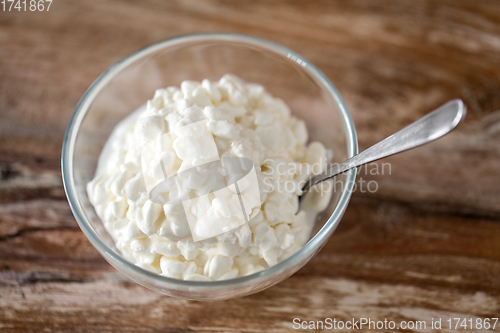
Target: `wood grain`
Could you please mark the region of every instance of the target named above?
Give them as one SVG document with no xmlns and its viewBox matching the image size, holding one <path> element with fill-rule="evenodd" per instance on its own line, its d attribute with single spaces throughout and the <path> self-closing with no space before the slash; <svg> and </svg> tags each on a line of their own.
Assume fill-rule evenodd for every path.
<svg viewBox="0 0 500 333">
<path fill-rule="evenodd" d="M 294 317 L 306 320 L 368 318 L 375 320 L 425 320 L 454 317 L 499 317 L 500 313 L 500 25 L 500 2 L 492 0 L 386 1 L 230 1 L 74 1 L 54 1 L 49 12 L 0 12 L 0 328 L 2 332 L 291 332 Z M 231 31 L 256 35 L 281 43 L 310 59 L 333 81 L 343 95 L 355 121 L 362 150 L 414 120 L 450 98 L 460 97 L 470 109 L 465 123 L 447 137 L 418 149 L 383 161 L 392 165 L 390 175 L 359 174 L 364 181 L 378 181 L 377 193 L 355 193 L 341 225 L 323 250 L 305 267 L 289 279 L 265 291 L 249 297 L 210 304 L 168 298 L 132 283 L 109 266 L 89 243 L 73 219 L 62 188 L 59 159 L 64 130 L 76 104 L 91 82 L 111 64 L 138 48 L 169 36 L 200 31 Z"/>
</svg>

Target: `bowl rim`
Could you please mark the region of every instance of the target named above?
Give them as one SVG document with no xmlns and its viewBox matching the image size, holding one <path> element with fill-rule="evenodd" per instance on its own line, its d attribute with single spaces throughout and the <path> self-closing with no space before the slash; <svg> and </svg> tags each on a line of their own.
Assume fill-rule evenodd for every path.
<svg viewBox="0 0 500 333">
<path fill-rule="evenodd" d="M 72 212 L 79 226 L 91 243 L 101 254 L 105 253 L 117 263 L 140 275 L 144 276 L 161 284 L 165 283 L 188 287 L 198 287 L 202 288 L 243 284 L 252 280 L 263 278 L 283 269 L 320 248 L 323 242 L 337 226 L 341 219 L 351 196 L 356 175 L 356 168 L 348 171 L 347 185 L 331 215 L 320 230 L 301 248 L 291 256 L 275 265 L 253 274 L 223 281 L 188 281 L 170 278 L 143 269 L 130 262 L 102 241 L 87 220 L 82 205 L 78 199 L 73 172 L 73 162 L 75 141 L 81 124 L 90 104 L 102 87 L 124 68 L 139 59 L 161 49 L 187 42 L 205 41 L 212 40 L 218 41 L 241 42 L 251 45 L 258 46 L 291 59 L 301 66 L 321 83 L 336 103 L 343 115 L 346 134 L 347 152 L 349 158 L 358 153 L 358 145 L 356 131 L 353 121 L 345 103 L 337 89 L 323 73 L 307 59 L 299 54 L 281 45 L 262 38 L 244 34 L 223 32 L 206 32 L 181 35 L 165 39 L 148 45 L 133 52 L 121 59 L 106 70 L 91 84 L 78 103 L 69 121 L 64 137 L 61 160 L 63 186 Z"/>
</svg>

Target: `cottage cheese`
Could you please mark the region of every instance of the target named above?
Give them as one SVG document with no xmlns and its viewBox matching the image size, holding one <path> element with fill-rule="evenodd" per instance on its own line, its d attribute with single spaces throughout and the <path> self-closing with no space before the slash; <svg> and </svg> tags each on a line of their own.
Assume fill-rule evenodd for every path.
<svg viewBox="0 0 500 333">
<path fill-rule="evenodd" d="M 325 208 L 330 199 L 329 193 L 323 193 L 297 214 L 298 198 L 305 179 L 324 170 L 327 152 L 321 143 L 315 142 L 306 145 L 308 135 L 305 123 L 291 115 L 289 107 L 281 100 L 270 95 L 262 86 L 245 82 L 233 75 L 225 75 L 218 81 L 184 81 L 180 86 L 157 90 L 153 98 L 145 105 L 118 125 L 109 139 L 101 155 L 95 177 L 87 186 L 88 197 L 105 227 L 114 240 L 117 248 L 128 260 L 145 269 L 172 278 L 197 281 L 212 281 L 229 279 L 254 273 L 276 264 L 296 252 L 308 240 L 317 211 Z M 248 180 L 239 181 L 237 191 L 233 185 L 215 191 L 213 178 L 203 166 L 228 157 L 237 157 L 251 161 Z M 169 204 L 160 196 L 156 200 L 150 195 L 155 191 L 163 195 L 162 186 L 168 186 L 166 179 L 173 179 L 182 184 L 176 191 L 177 197 L 198 194 L 200 198 Z M 218 228 L 225 231 L 211 238 L 211 233 Z M 241 205 L 243 213 L 238 211 Z"/>
</svg>

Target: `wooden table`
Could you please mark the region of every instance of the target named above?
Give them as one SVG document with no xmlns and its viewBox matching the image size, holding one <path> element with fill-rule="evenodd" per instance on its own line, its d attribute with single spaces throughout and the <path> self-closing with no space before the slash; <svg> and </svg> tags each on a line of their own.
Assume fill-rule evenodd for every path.
<svg viewBox="0 0 500 333">
<path fill-rule="evenodd" d="M 429 332 L 431 319 L 500 317 L 500 2 L 492 0 L 472 1 L 452 0 L 444 1 L 261 1 L 251 2 L 215 1 L 53 1 L 49 12 L 0 12 L 0 332 L 292 332 L 294 318 L 305 320 L 368 318 L 375 320 L 426 320 Z M 76 103 L 93 80 L 118 59 L 147 44 L 170 36 L 200 31 L 233 31 L 264 37 L 292 48 L 316 64 L 338 87 L 352 113 L 359 137 L 360 149 L 364 149 L 451 98 L 461 97 L 470 109 L 464 125 L 442 140 L 385 161 L 392 164 L 391 175 L 360 174 L 364 181 L 378 181 L 377 193 L 355 193 L 340 227 L 322 251 L 298 273 L 278 285 L 250 297 L 211 304 L 175 299 L 154 293 L 128 280 L 105 262 L 81 232 L 70 211 L 61 183 L 60 154 L 64 131 Z"/>
</svg>

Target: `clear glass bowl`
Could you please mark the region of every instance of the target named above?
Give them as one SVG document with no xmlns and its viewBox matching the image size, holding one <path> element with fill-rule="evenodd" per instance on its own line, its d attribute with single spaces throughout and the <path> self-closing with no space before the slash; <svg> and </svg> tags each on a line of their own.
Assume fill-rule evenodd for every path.
<svg viewBox="0 0 500 333">
<path fill-rule="evenodd" d="M 334 151 L 334 162 L 340 162 L 357 153 L 357 138 L 351 117 L 339 93 L 329 80 L 315 66 L 298 54 L 284 47 L 263 39 L 244 35 L 227 33 L 208 33 L 187 35 L 168 39 L 148 46 L 129 55 L 111 67 L 98 78 L 83 95 L 72 116 L 65 135 L 62 152 L 62 173 L 65 190 L 73 213 L 81 229 L 92 244 L 107 261 L 119 271 L 138 283 L 150 289 L 167 295 L 197 300 L 220 300 L 253 294 L 280 282 L 297 271 L 319 251 L 337 227 L 349 201 L 355 178 L 355 169 L 336 178 L 346 184 L 342 191 L 335 192 L 327 208 L 318 215 L 312 235 L 303 248 L 287 259 L 274 266 L 252 275 L 219 282 L 197 282 L 172 279 L 143 270 L 122 257 L 91 205 L 86 192 L 86 184 L 94 175 L 99 155 L 108 137 L 116 124 L 151 98 L 155 90 L 172 85 L 177 86 L 184 80 L 217 80 L 227 73 L 235 74 L 247 81 L 262 84 L 272 94 L 283 99 L 291 108 L 294 115 L 306 121 L 311 140 L 321 141 L 326 147 Z"/>
</svg>

